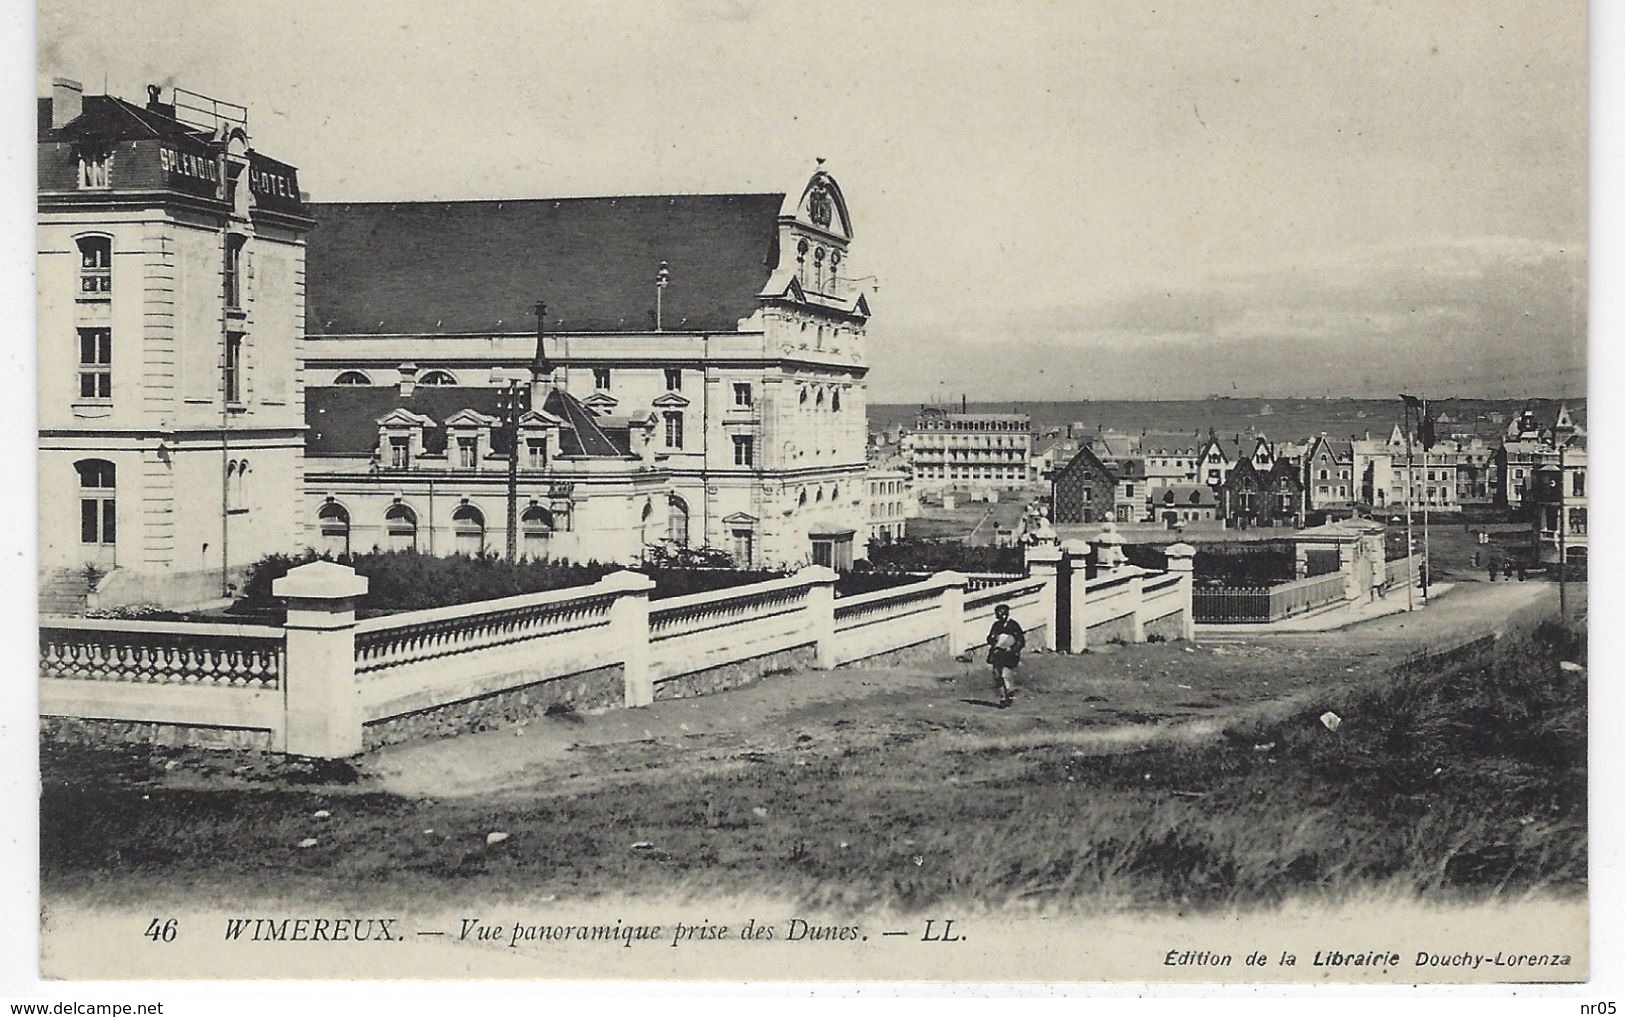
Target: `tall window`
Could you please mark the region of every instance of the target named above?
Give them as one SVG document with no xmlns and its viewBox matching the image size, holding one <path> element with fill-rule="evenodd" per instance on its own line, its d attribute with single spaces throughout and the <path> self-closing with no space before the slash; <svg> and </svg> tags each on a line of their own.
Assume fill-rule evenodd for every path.
<svg viewBox="0 0 1625 1017">
<path fill-rule="evenodd" d="M 682 384 L 682 372 L 680 368 L 667 368 L 664 370 L 665 382 L 665 386 L 668 391 L 680 391 Z"/>
<path fill-rule="evenodd" d="M 242 282 L 242 268 L 243 252 L 247 237 L 233 234 L 228 236 L 226 240 L 224 271 L 224 283 L 225 303 L 228 308 L 241 308 L 243 295 Z"/>
<path fill-rule="evenodd" d="M 749 383 L 733 383 L 734 406 L 739 407 L 751 407 L 753 403 L 753 389 Z"/>
<path fill-rule="evenodd" d="M 754 466 L 754 438 L 749 436 L 733 436 L 734 464 L 738 466 Z"/>
<path fill-rule="evenodd" d="M 554 520 L 552 515 L 547 509 L 533 505 L 525 510 L 520 519 L 523 542 L 523 552 L 526 557 L 541 560 L 548 558 L 548 544 L 554 530 Z"/>
<path fill-rule="evenodd" d="M 452 516 L 456 550 L 458 554 L 477 555 L 484 551 L 485 523 L 482 513 L 474 507 L 467 504 L 455 509 Z"/>
<path fill-rule="evenodd" d="M 1573 496 L 1585 496 L 1585 473 L 1582 471 L 1577 471 L 1572 474 L 1573 480 Z"/>
<path fill-rule="evenodd" d="M 224 368 L 224 390 L 226 403 L 240 403 L 242 394 L 241 375 L 243 332 L 228 332 L 226 338 Z"/>
<path fill-rule="evenodd" d="M 116 542 L 116 470 L 114 464 L 106 460 L 92 459 L 76 462 L 75 467 L 79 475 L 81 511 L 81 544 L 112 547 Z"/>
<path fill-rule="evenodd" d="M 459 467 L 466 469 L 474 469 L 477 464 L 477 440 L 473 437 L 458 437 L 456 441 L 457 445 Z"/>
<path fill-rule="evenodd" d="M 687 546 L 689 542 L 689 512 L 686 503 L 680 498 L 674 495 L 669 497 L 668 522 L 668 540 L 680 546 Z"/>
<path fill-rule="evenodd" d="M 106 236 L 81 237 L 77 242 L 81 260 L 80 275 L 80 293 L 82 297 L 104 297 L 111 293 L 111 239 Z"/>
<path fill-rule="evenodd" d="M 595 368 L 592 370 L 595 390 L 608 390 L 611 386 L 611 372 L 609 368 Z"/>
<path fill-rule="evenodd" d="M 79 348 L 79 399 L 84 400 L 111 401 L 111 334 L 108 328 L 82 328 L 78 330 Z"/>
<path fill-rule="evenodd" d="M 409 465 L 410 442 L 408 437 L 402 436 L 391 436 L 389 440 L 389 450 L 390 454 L 389 465 L 393 468 L 406 469 Z"/>
<path fill-rule="evenodd" d="M 672 412 L 664 415 L 664 428 L 665 446 L 670 449 L 681 449 L 683 445 L 683 417 L 681 413 Z"/>
<path fill-rule="evenodd" d="M 526 464 L 528 469 L 537 470 L 545 469 L 547 465 L 545 438 L 527 438 L 526 443 Z"/>
<path fill-rule="evenodd" d="M 388 549 L 394 551 L 416 549 L 416 515 L 409 507 L 399 504 L 394 504 L 385 512 L 385 522 L 388 539 Z"/>
<path fill-rule="evenodd" d="M 1587 508 L 1570 508 L 1568 512 L 1568 527 L 1570 533 L 1583 534 L 1587 532 Z"/>
<path fill-rule="evenodd" d="M 342 506 L 333 502 L 323 504 L 318 513 L 318 524 L 320 532 L 320 549 L 335 555 L 349 553 L 350 516 L 347 510 Z"/>
</svg>

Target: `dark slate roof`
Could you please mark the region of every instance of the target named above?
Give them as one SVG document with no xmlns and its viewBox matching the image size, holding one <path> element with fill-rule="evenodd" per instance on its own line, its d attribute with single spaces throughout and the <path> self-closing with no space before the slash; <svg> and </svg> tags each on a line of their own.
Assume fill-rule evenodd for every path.
<svg viewBox="0 0 1625 1017">
<path fill-rule="evenodd" d="M 60 129 L 52 129 L 52 98 L 39 98 L 37 106 L 37 126 L 38 142 L 83 140 L 114 141 L 180 137 L 195 138 L 207 137 L 208 133 L 181 122 L 168 115 L 141 107 L 115 96 L 87 95 L 82 98 L 81 114 Z"/>
<path fill-rule="evenodd" d="M 550 331 L 646 331 L 653 327 L 656 273 L 662 260 L 669 263 L 670 283 L 663 296 L 663 326 L 669 330 L 732 331 L 760 305 L 757 296 L 777 261 L 777 220 L 784 194 L 719 194 L 440 202 L 318 203 L 309 206 L 319 225 L 307 241 L 307 330 L 312 334 L 417 334 L 527 332 L 535 327 L 534 302 L 545 300 Z"/>
<path fill-rule="evenodd" d="M 492 387 L 416 386 L 411 397 L 402 399 L 397 388 L 377 386 L 337 386 L 306 388 L 307 454 L 314 457 L 362 457 L 371 455 L 378 445 L 378 420 L 399 407 L 441 422 L 464 408 L 501 419 L 503 411 L 499 398 L 502 390 Z M 574 456 L 622 457 L 630 454 L 627 430 L 615 432 L 622 440 L 618 443 L 598 424 L 576 398 L 557 388 L 549 390 L 542 408 L 567 422 L 560 431 L 559 452 Z M 438 453 L 445 450 L 446 435 L 443 427 L 425 428 L 425 452 Z M 495 428 L 492 433 L 493 451 L 506 456 L 510 447 L 503 429 Z"/>
</svg>

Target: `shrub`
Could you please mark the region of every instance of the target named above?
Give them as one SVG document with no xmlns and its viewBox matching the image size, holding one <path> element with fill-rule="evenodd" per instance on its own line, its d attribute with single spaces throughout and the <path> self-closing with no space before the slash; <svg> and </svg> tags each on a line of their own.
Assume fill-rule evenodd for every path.
<svg viewBox="0 0 1625 1017">
<path fill-rule="evenodd" d="M 932 541 L 906 537 L 890 542 L 871 541 L 868 546 L 869 556 L 867 563 L 858 563 L 857 570 L 877 572 L 933 572 L 947 570 L 970 572 L 998 572 L 1021 573 L 1025 568 L 1024 550 L 1019 547 L 972 546 L 954 541 Z"/>
</svg>

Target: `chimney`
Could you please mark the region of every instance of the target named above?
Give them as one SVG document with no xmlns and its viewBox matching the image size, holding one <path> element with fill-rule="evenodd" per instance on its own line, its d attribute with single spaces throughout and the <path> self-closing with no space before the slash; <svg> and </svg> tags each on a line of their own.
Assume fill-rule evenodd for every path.
<svg viewBox="0 0 1625 1017">
<path fill-rule="evenodd" d="M 51 128 L 60 129 L 79 117 L 82 113 L 83 97 L 83 87 L 80 82 L 58 76 L 52 80 L 51 107 Z"/>
<path fill-rule="evenodd" d="M 147 110 L 173 119 L 175 115 L 175 107 L 173 103 L 166 104 L 161 101 L 161 86 L 156 84 L 148 84 L 147 89 L 148 95 Z"/>
<path fill-rule="evenodd" d="M 961 410 L 962 414 L 968 413 L 968 395 L 962 393 L 962 399 Z"/>
</svg>

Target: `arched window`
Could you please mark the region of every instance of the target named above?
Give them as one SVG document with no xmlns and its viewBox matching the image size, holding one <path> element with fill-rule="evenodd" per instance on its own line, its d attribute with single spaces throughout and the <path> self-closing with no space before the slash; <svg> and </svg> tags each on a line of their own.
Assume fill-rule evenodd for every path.
<svg viewBox="0 0 1625 1017">
<path fill-rule="evenodd" d="M 815 500 L 815 504 L 822 504 L 824 501 L 824 493 L 821 487 L 816 493 Z"/>
<path fill-rule="evenodd" d="M 87 236 L 77 239 L 77 246 L 81 257 L 80 278 L 80 292 L 82 296 L 95 296 L 104 297 L 111 292 L 111 238 L 106 236 Z"/>
<path fill-rule="evenodd" d="M 456 553 L 473 556 L 481 554 L 484 550 L 485 534 L 485 521 L 482 513 L 472 505 L 460 505 L 452 514 Z"/>
<path fill-rule="evenodd" d="M 81 509 L 81 544 L 111 548 L 116 542 L 116 469 L 113 463 L 98 458 L 75 462 L 75 468 L 78 473 Z"/>
<path fill-rule="evenodd" d="M 804 489 L 799 492 L 797 503 L 797 510 L 804 510 L 807 504 L 807 491 Z"/>
<path fill-rule="evenodd" d="M 246 476 L 250 471 L 250 465 L 247 460 L 240 460 L 235 465 L 235 472 L 233 473 L 228 463 L 228 509 L 235 511 L 247 511 L 246 490 Z"/>
<path fill-rule="evenodd" d="M 322 505 L 318 512 L 318 524 L 320 535 L 319 550 L 337 555 L 347 554 L 349 550 L 350 518 L 348 511 L 341 505 L 330 501 Z"/>
<path fill-rule="evenodd" d="M 840 496 L 838 484 L 837 486 L 832 486 L 830 498 L 831 502 L 838 502 Z"/>
<path fill-rule="evenodd" d="M 832 394 L 831 403 L 831 410 L 834 412 L 839 412 L 841 407 L 840 395 L 838 391 Z"/>
<path fill-rule="evenodd" d="M 415 513 L 407 505 L 396 503 L 385 512 L 385 523 L 388 541 L 387 548 L 392 551 L 416 550 L 417 519 Z"/>
<path fill-rule="evenodd" d="M 645 553 L 652 540 L 651 526 L 654 516 L 654 510 L 651 504 L 646 502 L 641 512 L 639 528 L 639 534 L 640 556 Z"/>
<path fill-rule="evenodd" d="M 424 373 L 418 380 L 416 384 L 428 386 L 453 386 L 457 384 L 455 377 L 449 371 L 439 370 L 432 370 Z"/>
<path fill-rule="evenodd" d="M 542 561 L 548 557 L 549 542 L 555 528 L 553 515 L 549 510 L 533 504 L 522 513 L 520 521 L 523 543 L 523 553 L 526 557 Z"/>
<path fill-rule="evenodd" d="M 686 502 L 681 498 L 672 494 L 669 498 L 668 525 L 668 539 L 677 545 L 686 547 L 689 543 L 689 512 Z"/>
<path fill-rule="evenodd" d="M 370 377 L 363 372 L 354 370 L 349 370 L 340 373 L 335 379 L 333 384 L 341 386 L 364 386 L 372 384 Z"/>
</svg>

